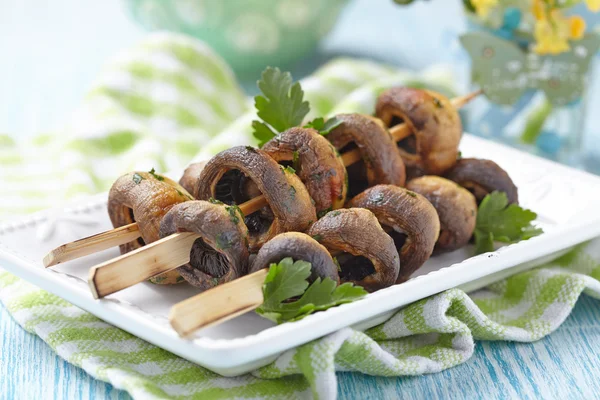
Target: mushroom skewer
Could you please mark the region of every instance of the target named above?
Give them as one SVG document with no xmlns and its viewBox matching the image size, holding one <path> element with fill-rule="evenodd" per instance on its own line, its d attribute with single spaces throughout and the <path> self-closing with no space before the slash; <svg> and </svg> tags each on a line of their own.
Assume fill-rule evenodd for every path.
<svg viewBox="0 0 600 400">
<path fill-rule="evenodd" d="M 72 260 L 102 251 L 118 245 L 123 245 L 141 237 L 141 232 L 135 222 L 122 227 L 84 238 L 60 246 L 51 251 L 44 257 L 43 262 L 45 267 L 50 267 L 60 263 Z M 246 216 L 259 210 L 265 206 L 265 200 L 264 196 L 258 196 L 239 206 Z M 399 124 L 390 128 L 389 131 L 395 142 L 401 141 L 414 133 L 407 124 Z M 345 166 L 349 166 L 358 162 L 363 158 L 360 149 L 354 149 L 343 154 L 341 158 Z M 451 103 L 454 108 L 461 108 L 481 93 L 481 91 L 476 91 L 464 96 L 452 99 Z M 184 182 L 185 175 L 180 183 L 187 188 Z M 196 163 L 193 167 L 199 167 Z"/>
<path fill-rule="evenodd" d="M 391 237 L 387 235 L 371 211 L 360 208 L 350 208 L 330 212 L 312 226 L 307 234 L 292 232 L 280 234 L 269 241 L 261 248 L 250 269 L 250 274 L 242 278 L 219 286 L 176 304 L 172 307 L 169 318 L 172 326 L 181 336 L 187 336 L 198 329 L 218 324 L 259 307 L 263 302 L 262 285 L 267 274 L 267 269 L 272 262 L 278 262 L 287 257 L 311 262 L 313 274 L 310 279 L 327 278 L 343 282 L 352 282 L 362 285 L 370 292 L 393 285 L 397 279 L 400 267 L 399 256 Z M 359 232 L 358 227 L 369 232 L 367 240 Z M 339 262 L 339 271 L 332 258 L 331 253 L 335 253 Z M 219 304 L 211 308 L 210 304 Z"/>
</svg>

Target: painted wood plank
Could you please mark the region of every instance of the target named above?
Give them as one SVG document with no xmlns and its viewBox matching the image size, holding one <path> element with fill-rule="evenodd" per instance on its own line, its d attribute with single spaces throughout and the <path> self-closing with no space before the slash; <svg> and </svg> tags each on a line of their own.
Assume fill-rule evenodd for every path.
<svg viewBox="0 0 600 400">
<path fill-rule="evenodd" d="M 0 305 L 0 399 L 5 400 L 22 399 L 26 400 L 33 399 L 55 400 L 72 399 L 100 399 L 123 400 L 132 398 L 125 392 L 115 389 L 109 384 L 96 380 L 82 370 L 66 362 L 52 351 L 49 346 L 38 337 L 23 330 L 10 316 L 4 307 Z"/>
</svg>

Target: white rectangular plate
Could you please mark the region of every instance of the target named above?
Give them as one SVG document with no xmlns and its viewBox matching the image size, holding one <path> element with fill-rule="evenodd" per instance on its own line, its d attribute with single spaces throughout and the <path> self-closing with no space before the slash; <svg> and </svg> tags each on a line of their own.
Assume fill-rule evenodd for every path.
<svg viewBox="0 0 600 400">
<path fill-rule="evenodd" d="M 460 147 L 464 156 L 492 159 L 508 171 L 518 187 L 521 205 L 538 212 L 538 222 L 545 230 L 544 234 L 530 240 L 502 248 L 495 252 L 469 258 L 473 248 L 467 248 L 429 260 L 408 282 L 369 295 L 364 299 L 312 315 L 300 321 L 277 326 L 251 312 L 218 326 L 201 330 L 191 339 L 180 339 L 170 326 L 167 318 L 171 305 L 197 293 L 197 289 L 185 284 L 174 286 L 162 286 L 142 283 L 102 300 L 93 300 L 87 285 L 87 274 L 90 266 L 118 255 L 118 248 L 109 250 L 47 270 L 42 267 L 42 257 L 51 249 L 61 244 L 111 228 L 106 209 L 106 194 L 95 196 L 68 206 L 38 213 L 16 221 L 0 224 L 0 266 L 42 288 L 141 338 L 223 375 L 241 374 L 274 360 L 281 352 L 348 326 L 364 329 L 380 323 L 402 306 L 454 287 L 473 290 L 522 270 L 538 265 L 574 245 L 600 235 L 600 212 L 593 202 L 600 193 L 600 178 L 466 134 Z"/>
</svg>

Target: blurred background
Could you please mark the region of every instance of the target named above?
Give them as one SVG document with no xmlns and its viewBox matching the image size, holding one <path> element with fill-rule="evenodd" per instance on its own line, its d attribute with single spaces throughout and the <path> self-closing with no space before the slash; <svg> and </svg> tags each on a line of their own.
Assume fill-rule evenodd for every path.
<svg viewBox="0 0 600 400">
<path fill-rule="evenodd" d="M 0 131 L 18 139 L 46 132 L 58 132 L 80 103 L 108 59 L 142 39 L 148 31 L 163 29 L 180 31 L 201 38 L 226 59 L 249 94 L 253 93 L 260 70 L 266 65 L 277 65 L 291 70 L 295 78 L 302 78 L 330 59 L 340 55 L 362 57 L 417 71 L 439 64 L 455 74 L 456 91 L 463 92 L 472 86 L 468 76 L 469 58 L 458 39 L 462 33 L 473 29 L 466 16 L 465 2 L 458 0 L 416 1 L 409 5 L 400 5 L 390 0 L 286 0 L 242 1 L 180 0 L 169 2 L 158 0 L 106 0 L 101 2 L 69 0 L 56 0 L 51 2 L 31 2 L 3 1 L 0 5 Z M 577 139 L 576 147 L 588 149 L 597 148 L 600 137 L 599 117 L 588 110 L 598 103 L 599 79 L 591 79 L 584 97 L 586 108 L 570 118 L 582 118 L 584 124 L 568 123 L 567 133 Z M 537 133 L 545 140 L 529 150 L 550 158 L 558 158 L 554 143 L 561 138 L 547 129 Z M 593 170 L 600 151 L 578 153 L 575 160 L 565 158 L 560 160 Z M 489 126 L 473 123 L 466 126 L 476 134 L 490 137 Z M 286 26 L 295 28 L 286 32 Z"/>
</svg>

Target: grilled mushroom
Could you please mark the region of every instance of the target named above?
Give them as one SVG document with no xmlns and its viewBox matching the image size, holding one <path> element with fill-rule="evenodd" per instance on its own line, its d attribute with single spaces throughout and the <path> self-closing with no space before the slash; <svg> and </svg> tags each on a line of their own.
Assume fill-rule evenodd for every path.
<svg viewBox="0 0 600 400">
<path fill-rule="evenodd" d="M 472 235 L 475 228 L 477 209 L 477 204 L 474 196 L 468 191 L 450 180 L 436 176 L 424 176 L 408 182 L 407 189 L 418 193 L 422 195 L 430 201 L 437 211 L 440 222 L 440 235 L 435 247 L 436 252 L 452 251 L 462 247 L 468 243 Z"/>
<path fill-rule="evenodd" d="M 290 170 L 282 167 L 265 152 L 251 147 L 237 146 L 219 153 L 206 164 L 198 180 L 193 194 L 197 199 L 206 200 L 213 198 L 230 205 L 240 204 L 260 195 L 264 195 L 268 205 L 257 212 L 244 218 L 250 232 L 249 239 L 250 251 L 255 252 L 268 240 L 280 233 L 291 231 L 305 231 L 316 218 L 316 212 L 306 188 L 297 175 Z"/>
<path fill-rule="evenodd" d="M 195 163 L 190 164 L 185 170 L 182 176 L 179 181 L 179 184 L 183 187 L 190 193 L 196 192 L 194 185 L 196 185 L 199 177 L 203 169 L 206 164 L 206 160 L 201 162 Z"/>
<path fill-rule="evenodd" d="M 247 273 L 249 253 L 248 248 L 248 231 L 243 221 L 243 216 L 236 206 L 228 206 L 202 201 L 190 201 L 173 206 L 164 217 L 160 225 L 160 237 L 165 237 L 178 232 L 193 232 L 202 236 L 194 241 L 190 255 L 190 262 L 176 269 L 185 280 L 191 284 L 204 290 L 240 277 Z"/>
<path fill-rule="evenodd" d="M 393 126 L 403 122 L 409 126 L 412 134 L 398 143 L 402 157 L 408 169 L 419 168 L 428 174 L 441 175 L 456 163 L 458 152 L 458 147 L 462 134 L 462 124 L 457 111 L 446 97 L 439 93 L 431 91 L 402 87 L 396 87 L 383 92 L 378 99 L 376 107 L 376 115 L 388 126 Z"/>
<path fill-rule="evenodd" d="M 160 223 L 164 215 L 175 205 L 193 199 L 191 195 L 181 186 L 168 178 L 153 173 L 143 172 L 132 172 L 119 177 L 110 189 L 108 203 L 108 213 L 114 228 L 137 222 L 141 235 L 139 239 L 120 246 L 121 255 L 160 239 L 159 233 Z M 181 281 L 178 271 L 171 271 L 150 279 L 152 283 L 169 284 L 177 283 Z"/>
<path fill-rule="evenodd" d="M 344 205 L 346 198 L 346 170 L 339 154 L 325 138 L 314 129 L 298 128 L 290 128 L 265 144 L 262 149 L 274 159 L 285 166 L 292 166 L 306 187 L 315 204 L 317 213 L 340 208 Z"/>
<path fill-rule="evenodd" d="M 317 240 L 332 253 L 342 252 L 336 257 L 340 267 L 340 281 L 345 282 L 353 282 L 363 287 L 370 292 L 393 285 L 396 281 L 400 268 L 399 256 L 391 237 L 385 233 L 373 213 L 368 210 L 360 208 L 351 208 L 332 211 L 313 224 L 307 233 Z"/>
<path fill-rule="evenodd" d="M 322 279 L 329 278 L 339 283 L 339 277 L 337 267 L 330 254 L 324 246 L 306 234 L 297 232 L 288 232 L 276 236 L 270 240 L 261 248 L 253 262 L 250 269 L 250 273 L 269 267 L 271 263 L 279 263 L 283 258 L 290 257 L 295 260 L 303 260 L 311 263 L 311 280 L 321 277 Z"/>
<path fill-rule="evenodd" d="M 440 224 L 437 212 L 430 202 L 423 196 L 403 188 L 391 185 L 378 185 L 368 189 L 351 200 L 348 206 L 365 208 L 374 213 L 379 222 L 393 239 L 400 256 L 401 271 L 398 279 L 398 283 L 406 281 L 412 273 L 422 266 L 431 256 L 440 231 Z"/>
<path fill-rule="evenodd" d="M 458 161 L 454 167 L 446 174 L 447 178 L 461 185 L 474 194 L 478 202 L 481 202 L 486 195 L 494 191 L 498 191 L 506 193 L 509 203 L 518 204 L 518 190 L 507 172 L 494 162 L 489 160 L 470 158 L 466 158 Z"/>
<path fill-rule="evenodd" d="M 380 120 L 366 115 L 356 114 L 340 114 L 335 117 L 343 123 L 327 134 L 327 139 L 342 153 L 356 148 L 360 150 L 363 160 L 348 167 L 349 191 L 348 197 L 351 197 L 361 192 L 368 187 L 378 184 L 389 184 L 403 186 L 405 182 L 405 167 L 402 159 L 391 136 Z"/>
</svg>

